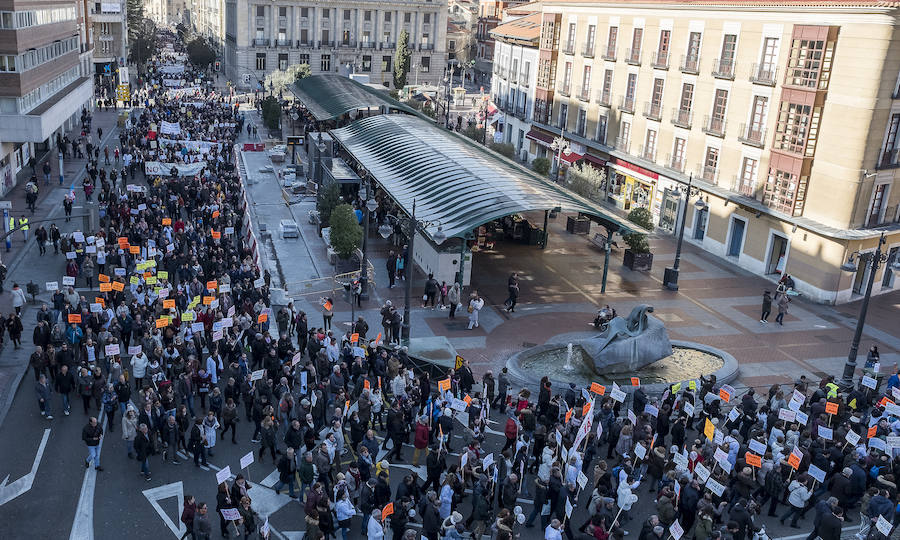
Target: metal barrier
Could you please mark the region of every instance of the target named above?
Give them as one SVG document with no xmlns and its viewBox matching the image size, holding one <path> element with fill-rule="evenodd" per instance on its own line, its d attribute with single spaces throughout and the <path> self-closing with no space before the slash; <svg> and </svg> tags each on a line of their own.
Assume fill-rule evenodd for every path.
<svg viewBox="0 0 900 540">
<path fill-rule="evenodd" d="M 344 291 L 344 286 L 360 276 L 360 269 L 352 272 L 337 274 L 333 276 L 292 282 L 286 282 L 283 286 L 288 296 L 293 297 L 299 296 L 316 295 L 325 296 L 334 298 L 336 291 Z M 368 266 L 368 279 L 369 287 L 375 287 L 375 273 L 373 265 L 369 261 Z"/>
</svg>

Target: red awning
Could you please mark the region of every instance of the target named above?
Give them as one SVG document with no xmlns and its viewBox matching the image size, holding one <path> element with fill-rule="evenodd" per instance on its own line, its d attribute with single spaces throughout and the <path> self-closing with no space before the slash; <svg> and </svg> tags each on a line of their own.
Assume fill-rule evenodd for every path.
<svg viewBox="0 0 900 540">
<path fill-rule="evenodd" d="M 493 103 L 489 103 L 487 110 L 488 114 L 491 115 L 498 111 L 498 109 Z"/>
<path fill-rule="evenodd" d="M 590 154 L 584 154 L 583 158 L 588 162 L 597 167 L 606 167 L 607 161 L 603 159 L 597 157 Z"/>
<path fill-rule="evenodd" d="M 575 152 L 571 152 L 567 155 L 564 151 L 560 156 L 562 161 L 572 165 L 576 162 L 584 156 Z"/>
<path fill-rule="evenodd" d="M 526 134 L 526 138 L 533 140 L 546 146 L 552 145 L 553 140 L 553 136 L 544 132 L 532 129 Z"/>
</svg>

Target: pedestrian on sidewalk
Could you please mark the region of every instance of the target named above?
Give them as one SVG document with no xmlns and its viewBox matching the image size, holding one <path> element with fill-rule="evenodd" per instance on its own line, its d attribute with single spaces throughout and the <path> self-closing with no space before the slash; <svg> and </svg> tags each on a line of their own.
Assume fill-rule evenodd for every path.
<svg viewBox="0 0 900 540">
<path fill-rule="evenodd" d="M 11 292 L 12 296 L 12 304 L 15 310 L 16 314 L 21 314 L 22 309 L 25 304 L 27 300 L 24 291 L 20 287 L 18 283 L 14 283 L 13 288 Z"/>
<path fill-rule="evenodd" d="M 511 274 L 508 280 L 508 297 L 504 303 L 506 307 L 506 312 L 514 312 L 517 301 L 519 295 L 518 274 L 515 272 Z"/>
<path fill-rule="evenodd" d="M 95 266 L 92 256 L 89 255 L 85 257 L 82 265 L 81 272 L 85 279 L 87 284 L 88 289 L 92 289 L 93 285 L 94 272 Z"/>
<path fill-rule="evenodd" d="M 64 202 L 63 200 L 65 214 L 66 218 L 66 222 L 70 222 L 73 207 L 75 199 L 75 195 L 74 190 L 70 190 L 64 197 Z M 55 247 L 57 242 L 54 242 Z"/>
<path fill-rule="evenodd" d="M 458 282 L 455 282 L 449 290 L 447 295 L 450 308 L 449 315 L 449 319 L 455 319 L 455 315 L 460 303 L 461 296 L 460 285 Z"/>
<path fill-rule="evenodd" d="M 21 348 L 21 337 L 23 330 L 23 326 L 19 315 L 15 313 L 11 313 L 6 321 L 6 327 L 11 339 L 14 344 L 14 348 L 17 349 Z"/>
<path fill-rule="evenodd" d="M 137 458 L 141 466 L 140 474 L 145 477 L 146 482 L 151 481 L 151 476 L 149 468 L 149 456 L 152 454 L 153 446 L 149 433 L 149 428 L 145 423 L 141 423 L 138 428 L 134 444 Z"/>
<path fill-rule="evenodd" d="M 778 312 L 775 320 L 778 324 L 783 326 L 783 319 L 785 315 L 788 311 L 790 302 L 790 298 L 785 294 L 781 294 L 777 302 Z"/>
<path fill-rule="evenodd" d="M 480 311 L 484 306 L 484 301 L 478 294 L 476 290 L 471 293 L 467 309 L 469 314 L 469 318 L 468 329 L 470 330 L 474 327 L 479 327 L 479 315 Z"/>
<path fill-rule="evenodd" d="M 39 250 L 39 255 L 43 256 L 46 252 L 46 244 L 49 236 L 47 231 L 42 224 L 35 232 L 35 236 Z"/>
<path fill-rule="evenodd" d="M 103 471 L 100 462 L 100 449 L 99 445 L 103 434 L 103 428 L 99 425 L 96 417 L 90 417 L 88 424 L 83 429 L 82 434 L 82 438 L 86 445 L 88 450 L 88 455 L 85 461 L 85 468 L 88 468 L 93 463 L 97 471 Z"/>
<path fill-rule="evenodd" d="M 760 323 L 767 323 L 768 316 L 771 314 L 772 306 L 772 299 L 771 292 L 765 289 L 762 302 L 762 311 L 760 321 Z"/>
<path fill-rule="evenodd" d="M 50 240 L 53 244 L 54 248 L 54 254 L 59 254 L 59 243 L 61 236 L 59 229 L 54 223 L 52 223 L 49 232 Z M 71 214 L 71 208 L 68 213 Z"/>
<path fill-rule="evenodd" d="M 395 284 L 397 268 L 397 261 L 398 263 L 397 255 L 391 250 L 387 259 L 386 264 L 386 268 L 388 273 L 389 283 L 389 289 L 393 288 Z"/>
<path fill-rule="evenodd" d="M 41 373 L 35 385 L 35 389 L 37 394 L 41 415 L 49 420 L 53 419 L 51 408 L 51 396 L 52 390 L 45 374 Z"/>
<path fill-rule="evenodd" d="M 28 240 L 28 238 L 29 224 L 28 226 L 29 219 L 23 214 L 18 221 L 18 226 L 23 233 L 23 239 L 26 244 Z"/>
<path fill-rule="evenodd" d="M 42 170 L 44 177 L 45 185 L 49 185 L 50 181 L 51 170 L 51 166 L 48 160 L 43 163 Z"/>
<path fill-rule="evenodd" d="M 60 394 L 64 415 L 68 416 L 70 413 L 70 405 L 69 394 L 76 388 L 76 381 L 73 374 L 69 371 L 69 367 L 66 363 L 62 363 L 61 367 L 54 386 L 57 393 Z"/>
</svg>

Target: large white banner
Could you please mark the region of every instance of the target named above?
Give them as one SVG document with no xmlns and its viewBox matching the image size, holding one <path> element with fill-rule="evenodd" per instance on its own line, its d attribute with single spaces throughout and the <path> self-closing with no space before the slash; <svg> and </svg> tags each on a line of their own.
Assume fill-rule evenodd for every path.
<svg viewBox="0 0 900 540">
<path fill-rule="evenodd" d="M 164 146 L 178 144 L 182 145 L 191 151 L 198 151 L 204 154 L 208 153 L 213 148 L 221 149 L 221 143 L 205 141 L 185 140 L 178 140 L 163 138 L 159 138 L 160 144 Z"/>
<path fill-rule="evenodd" d="M 180 122 L 173 122 L 162 121 L 161 123 L 159 132 L 163 134 L 178 135 L 181 131 Z"/>
<path fill-rule="evenodd" d="M 170 98 L 179 98 L 187 96 L 192 96 L 199 95 L 202 90 L 198 87 L 192 87 L 194 86 L 184 88 L 167 90 L 166 96 Z"/>
<path fill-rule="evenodd" d="M 179 74 L 184 72 L 185 68 L 184 64 L 175 64 L 173 65 L 164 65 L 159 67 L 160 73 L 171 74 Z"/>
<path fill-rule="evenodd" d="M 186 84 L 184 79 L 178 79 L 164 78 L 162 82 L 164 86 L 177 88 L 182 87 Z"/>
<path fill-rule="evenodd" d="M 157 175 L 166 176 L 170 175 L 172 167 L 176 168 L 180 176 L 193 176 L 199 173 L 206 165 L 205 161 L 187 164 L 179 163 L 153 162 L 145 162 L 145 174 L 150 175 Z"/>
</svg>

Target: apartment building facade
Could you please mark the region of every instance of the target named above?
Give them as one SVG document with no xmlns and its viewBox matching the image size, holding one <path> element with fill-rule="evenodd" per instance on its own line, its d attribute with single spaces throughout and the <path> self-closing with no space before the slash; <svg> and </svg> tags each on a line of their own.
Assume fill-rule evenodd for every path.
<svg viewBox="0 0 900 540">
<path fill-rule="evenodd" d="M 255 2 L 243 0 L 225 0 L 225 66 L 227 76 L 243 87 L 254 87 L 269 72 L 299 63 L 309 63 L 313 74 L 346 71 L 367 74 L 371 82 L 392 85 L 392 71 L 397 42 L 403 29 L 409 34 L 410 65 L 417 66 L 418 82 L 437 86 L 447 62 L 446 39 L 448 13 L 446 0 L 422 0 L 379 2 Z"/>
<path fill-rule="evenodd" d="M 872 252 L 884 231 L 891 260 L 878 269 L 873 293 L 888 292 L 899 284 L 891 265 L 900 250 L 900 191 L 898 187 L 900 107 L 900 43 L 896 34 L 900 2 L 864 0 L 822 1 L 810 4 L 749 0 L 738 5 L 726 1 L 672 2 L 543 2 L 535 114 L 535 129 L 547 136 L 561 135 L 584 148 L 583 158 L 606 167 L 608 180 L 602 189 L 607 202 L 627 211 L 638 206 L 651 208 L 660 228 L 677 231 L 683 204 L 688 204 L 684 238 L 746 269 L 774 280 L 791 273 L 802 293 L 821 302 L 846 302 L 865 290 L 869 266 L 861 264 L 856 274 L 839 270 L 852 252 Z M 546 143 L 534 141 L 536 153 L 548 154 Z M 685 198 L 688 180 L 695 189 Z"/>
<path fill-rule="evenodd" d="M 502 134 L 501 141 L 513 145 L 519 158 L 529 162 L 536 157 L 533 153 L 529 154 L 530 147 L 525 136 L 530 133 L 534 105 L 542 14 L 538 12 L 497 26 L 491 32 L 495 42 L 495 52 L 490 96 L 493 102 L 503 113 L 498 128 Z"/>
<path fill-rule="evenodd" d="M 225 0 L 190 0 L 188 11 L 190 15 L 190 24 L 196 34 L 205 38 L 216 50 L 220 55 L 224 53 L 225 37 Z"/>
<path fill-rule="evenodd" d="M 0 2 L 0 196 L 15 186 L 17 172 L 28 166 L 29 159 L 54 145 L 56 134 L 75 125 L 79 121 L 81 108 L 92 106 L 93 86 L 89 71 L 90 39 L 85 40 L 86 6 L 84 2 L 19 2 L 14 0 Z"/>
<path fill-rule="evenodd" d="M 128 31 L 127 24 L 127 9 L 125 0 L 113 0 L 101 2 L 90 2 L 90 21 L 95 45 L 93 57 L 94 72 L 101 77 L 115 75 L 118 66 L 123 65 L 127 60 Z"/>
<path fill-rule="evenodd" d="M 527 3 L 521 0 L 479 0 L 478 15 L 475 34 L 476 44 L 475 67 L 475 81 L 489 86 L 493 68 L 493 64 L 495 53 L 495 42 L 491 31 L 504 21 L 507 9 Z"/>
</svg>

